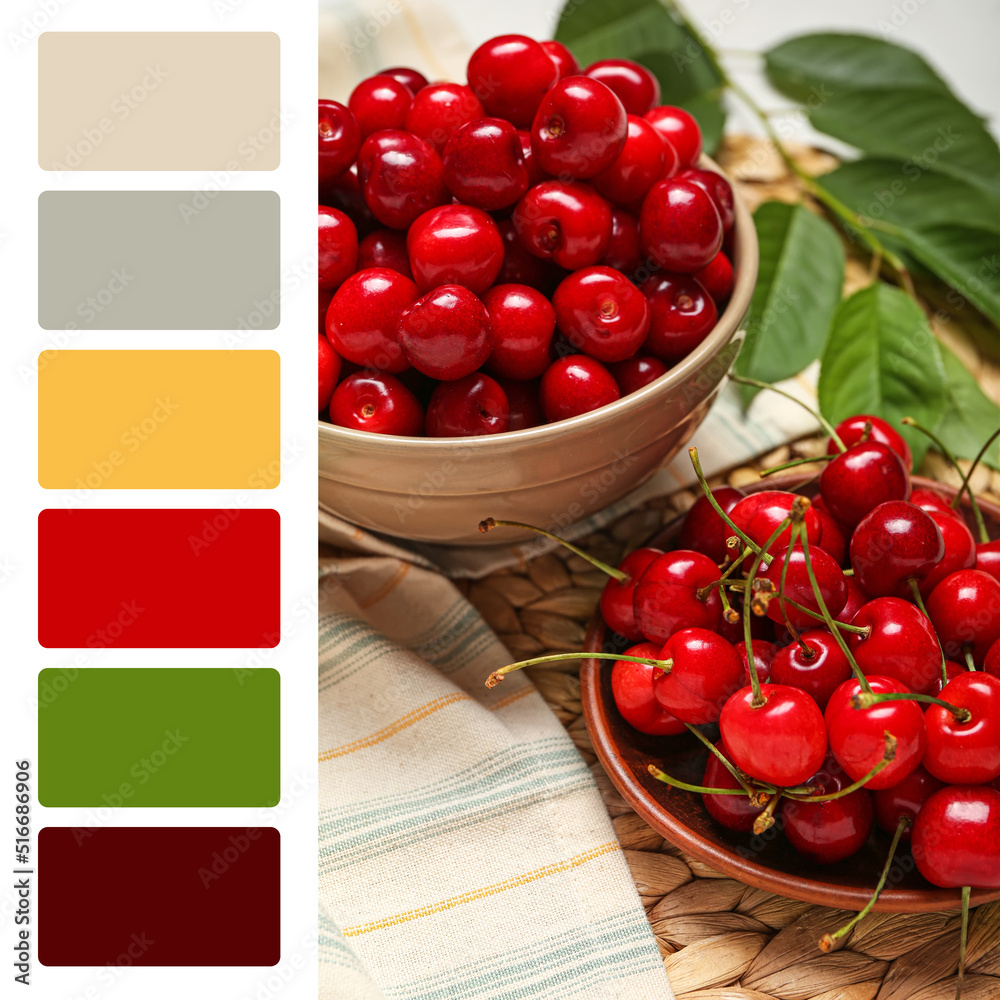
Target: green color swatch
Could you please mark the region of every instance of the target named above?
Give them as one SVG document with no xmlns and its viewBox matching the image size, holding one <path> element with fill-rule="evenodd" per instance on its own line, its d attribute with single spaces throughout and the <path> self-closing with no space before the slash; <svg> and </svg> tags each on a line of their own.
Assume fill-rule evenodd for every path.
<svg viewBox="0 0 1000 1000">
<path fill-rule="evenodd" d="M 38 770 L 40 803 L 47 807 L 264 807 L 276 805 L 280 797 L 280 682 L 274 669 L 188 668 L 147 669 L 125 668 L 50 669 L 40 670 L 38 690 L 39 737 Z"/>
</svg>

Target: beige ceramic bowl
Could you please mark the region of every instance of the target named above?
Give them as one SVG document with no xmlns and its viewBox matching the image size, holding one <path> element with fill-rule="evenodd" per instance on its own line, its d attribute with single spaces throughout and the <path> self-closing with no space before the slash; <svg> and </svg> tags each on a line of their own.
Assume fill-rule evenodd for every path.
<svg viewBox="0 0 1000 1000">
<path fill-rule="evenodd" d="M 657 381 L 609 405 L 567 420 L 499 435 L 449 439 L 388 436 L 350 430 L 319 422 L 319 496 L 321 506 L 350 522 L 375 531 L 416 540 L 447 544 L 486 543 L 488 538 L 507 545 L 529 535 L 506 530 L 486 537 L 478 533 L 478 521 L 488 516 L 562 528 L 613 503 L 645 481 L 687 442 L 706 414 L 736 359 L 744 335 L 740 326 L 747 312 L 757 276 L 758 248 L 752 217 L 736 194 L 735 289 L 719 321 L 700 346 Z M 702 166 L 719 169 L 706 158 Z"/>
</svg>

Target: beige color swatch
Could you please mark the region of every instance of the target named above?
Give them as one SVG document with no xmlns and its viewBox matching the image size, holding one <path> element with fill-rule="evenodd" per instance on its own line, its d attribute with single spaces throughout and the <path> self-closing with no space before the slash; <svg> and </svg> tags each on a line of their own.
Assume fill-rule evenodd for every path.
<svg viewBox="0 0 1000 1000">
<path fill-rule="evenodd" d="M 273 170 L 280 164 L 279 36 L 266 32 L 45 32 L 39 38 L 39 165 L 46 170 Z"/>
</svg>

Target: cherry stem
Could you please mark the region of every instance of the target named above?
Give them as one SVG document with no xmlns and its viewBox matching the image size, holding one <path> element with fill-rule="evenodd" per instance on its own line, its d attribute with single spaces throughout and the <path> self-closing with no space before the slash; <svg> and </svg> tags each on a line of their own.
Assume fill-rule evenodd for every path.
<svg viewBox="0 0 1000 1000">
<path fill-rule="evenodd" d="M 718 503 L 711 489 L 703 472 L 696 447 L 690 447 L 688 451 L 699 484 L 704 494 L 716 513 L 739 539 L 754 552 L 759 552 L 759 546 L 735 524 Z"/>
<path fill-rule="evenodd" d="M 975 672 L 977 669 L 974 661 L 972 652 L 970 648 L 966 647 L 964 650 L 964 659 L 970 672 Z M 945 683 L 947 683 L 947 677 L 945 673 Z"/>
<path fill-rule="evenodd" d="M 732 789 L 716 788 L 690 784 L 673 777 L 650 763 L 647 768 L 648 772 L 656 779 L 672 787 L 676 787 L 686 791 L 702 794 L 747 796 L 749 792 L 741 788 Z"/>
<path fill-rule="evenodd" d="M 750 783 L 749 777 L 726 757 L 703 733 L 690 723 L 684 723 L 688 730 L 700 741 L 704 744 L 707 748 L 725 767 L 751 797 L 756 794 Z"/>
<path fill-rule="evenodd" d="M 804 525 L 800 525 L 799 538 L 801 542 L 805 566 L 818 605 L 824 621 L 834 637 L 848 661 L 859 683 L 865 692 L 871 693 L 870 686 L 842 635 L 839 626 L 830 613 L 817 582 L 809 551 L 808 533 Z"/>
<path fill-rule="evenodd" d="M 802 605 L 791 598 L 785 596 L 784 601 L 798 611 L 809 616 L 819 621 L 825 622 L 823 615 Z M 856 626 L 837 620 L 838 627 L 846 631 L 868 637 L 871 633 L 871 626 Z M 739 590 L 743 589 L 742 585 L 734 584 L 730 584 L 730 589 Z"/>
<path fill-rule="evenodd" d="M 863 787 L 875 776 L 894 760 L 897 747 L 897 741 L 893 735 L 887 731 L 884 733 L 885 739 L 885 748 L 883 757 L 861 778 L 855 782 L 835 792 L 817 795 L 799 795 L 786 792 L 789 797 L 808 802 L 826 802 L 842 798 Z"/>
<path fill-rule="evenodd" d="M 759 836 L 772 826 L 774 825 L 774 812 L 779 802 L 782 795 L 782 790 L 778 790 L 776 794 L 771 798 L 762 812 L 755 818 L 752 829 L 754 835 Z"/>
<path fill-rule="evenodd" d="M 724 583 L 741 563 L 745 556 L 741 554 L 740 558 L 733 562 L 722 574 L 719 579 L 696 591 L 696 596 L 698 600 L 703 601 L 707 600 L 713 589 Z M 749 554 L 747 549 L 744 553 Z"/>
<path fill-rule="evenodd" d="M 961 924 L 958 969 L 958 977 L 956 987 L 955 1000 L 960 1000 L 964 977 L 965 958 L 967 945 L 968 931 L 968 924 L 971 890 L 971 886 L 963 886 L 961 892 L 962 920 Z"/>
<path fill-rule="evenodd" d="M 481 533 L 486 533 L 496 527 L 511 527 L 529 530 L 558 543 L 585 560 L 599 570 L 620 583 L 624 583 L 630 580 L 629 574 L 610 566 L 566 540 L 544 529 L 526 523 L 493 518 L 489 517 L 481 521 L 478 526 Z"/>
<path fill-rule="evenodd" d="M 642 657 L 632 656 L 625 654 L 581 651 L 568 653 L 552 654 L 528 659 L 507 665 L 491 673 L 487 678 L 485 683 L 487 688 L 493 688 L 502 681 L 505 675 L 511 672 L 536 665 L 543 665 L 550 662 L 573 660 L 596 659 L 633 662 L 657 667 L 667 673 L 672 669 L 673 661 Z"/>
<path fill-rule="evenodd" d="M 966 708 L 960 708 L 931 695 L 905 692 L 874 693 L 868 692 L 863 694 L 859 693 L 852 696 L 852 706 L 857 710 L 867 709 L 886 701 L 917 701 L 942 707 L 949 711 L 958 723 L 965 724 L 972 720 L 972 713 Z"/>
<path fill-rule="evenodd" d="M 823 454 L 819 456 L 801 458 L 787 462 L 760 472 L 761 479 L 785 470 L 813 463 L 829 461 L 838 456 L 831 454 Z"/>
<path fill-rule="evenodd" d="M 990 539 L 975 497 L 969 484 L 972 474 L 983 459 L 989 446 L 1000 437 L 1000 428 L 998 428 L 983 445 L 969 469 L 963 476 L 961 485 L 951 505 L 953 509 L 958 509 L 963 492 L 967 492 L 975 515 L 980 536 L 980 542 L 987 543 Z"/>
<path fill-rule="evenodd" d="M 915 578 L 911 577 L 907 581 L 916 605 L 927 620 L 930 621 L 930 617 L 925 606 L 922 596 L 920 592 L 918 583 Z M 941 656 L 941 667 L 942 685 L 946 685 L 948 681 L 945 652 L 940 638 L 934 629 Z"/>
<path fill-rule="evenodd" d="M 743 376 L 731 374 L 730 379 L 735 382 L 773 391 L 796 403 L 814 417 L 829 435 L 840 452 L 847 452 L 847 447 L 839 436 L 832 424 L 805 402 L 793 395 L 771 384 Z"/>
<path fill-rule="evenodd" d="M 780 577 L 777 597 L 785 625 L 794 640 L 801 648 L 807 657 L 812 657 L 816 653 L 802 641 L 797 630 L 792 625 L 788 616 L 786 602 L 784 596 L 788 569 L 791 560 L 786 558 L 783 562 Z M 797 528 L 793 527 L 790 540 L 793 547 Z"/>
<path fill-rule="evenodd" d="M 911 824 L 910 818 L 904 815 L 899 819 L 880 878 L 870 899 L 864 908 L 845 925 L 833 933 L 823 935 L 819 942 L 819 946 L 822 951 L 828 953 L 834 948 L 836 941 L 843 937 L 848 933 L 872 910 L 884 887 L 900 840 L 903 833 Z"/>
</svg>

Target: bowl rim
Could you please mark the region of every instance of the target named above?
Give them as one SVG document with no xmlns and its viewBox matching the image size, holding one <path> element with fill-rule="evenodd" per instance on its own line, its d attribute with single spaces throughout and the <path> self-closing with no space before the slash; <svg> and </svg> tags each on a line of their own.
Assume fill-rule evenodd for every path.
<svg viewBox="0 0 1000 1000">
<path fill-rule="evenodd" d="M 542 443 L 561 437 L 566 433 L 601 419 L 624 414 L 641 407 L 651 398 L 681 385 L 724 346 L 739 328 L 748 311 L 756 283 L 759 263 L 759 246 L 753 218 L 736 185 L 713 159 L 702 153 L 698 167 L 718 173 L 730 181 L 734 196 L 736 243 L 734 257 L 735 284 L 728 304 L 707 336 L 696 348 L 652 383 L 609 404 L 571 418 L 519 430 L 495 434 L 456 438 L 386 435 L 340 427 L 324 421 L 318 421 L 320 442 L 342 442 L 377 448 L 389 457 L 395 453 L 409 452 L 415 449 L 431 454 L 437 453 L 444 441 L 461 441 L 463 445 L 481 452 L 494 448 L 501 451 L 506 443 Z"/>
<path fill-rule="evenodd" d="M 861 910 L 868 902 L 872 890 L 839 885 L 822 879 L 823 869 L 816 865 L 817 878 L 808 878 L 779 871 L 738 855 L 724 847 L 705 839 L 672 813 L 664 809 L 636 779 L 629 768 L 614 752 L 615 744 L 607 720 L 607 708 L 601 696 L 599 674 L 601 660 L 583 657 L 580 670 L 581 698 L 586 730 L 603 769 L 631 808 L 661 836 L 721 873 L 743 883 L 772 893 L 810 903 L 846 910 Z M 926 912 L 961 908 L 961 890 L 932 887 L 925 889 L 885 889 L 873 909 L 880 912 Z M 601 648 L 606 628 L 598 605 L 588 625 L 584 646 L 585 653 Z M 789 475 L 761 481 L 760 489 L 791 489 L 802 486 L 811 476 Z M 954 486 L 913 475 L 912 488 L 933 488 L 953 498 L 958 491 Z M 973 890 L 969 905 L 974 906 L 1000 899 L 1000 890 Z M 659 530 L 649 544 L 676 529 L 683 520 L 683 513 Z M 979 501 L 984 513 L 1000 523 L 1000 507 L 986 501 Z"/>
</svg>

